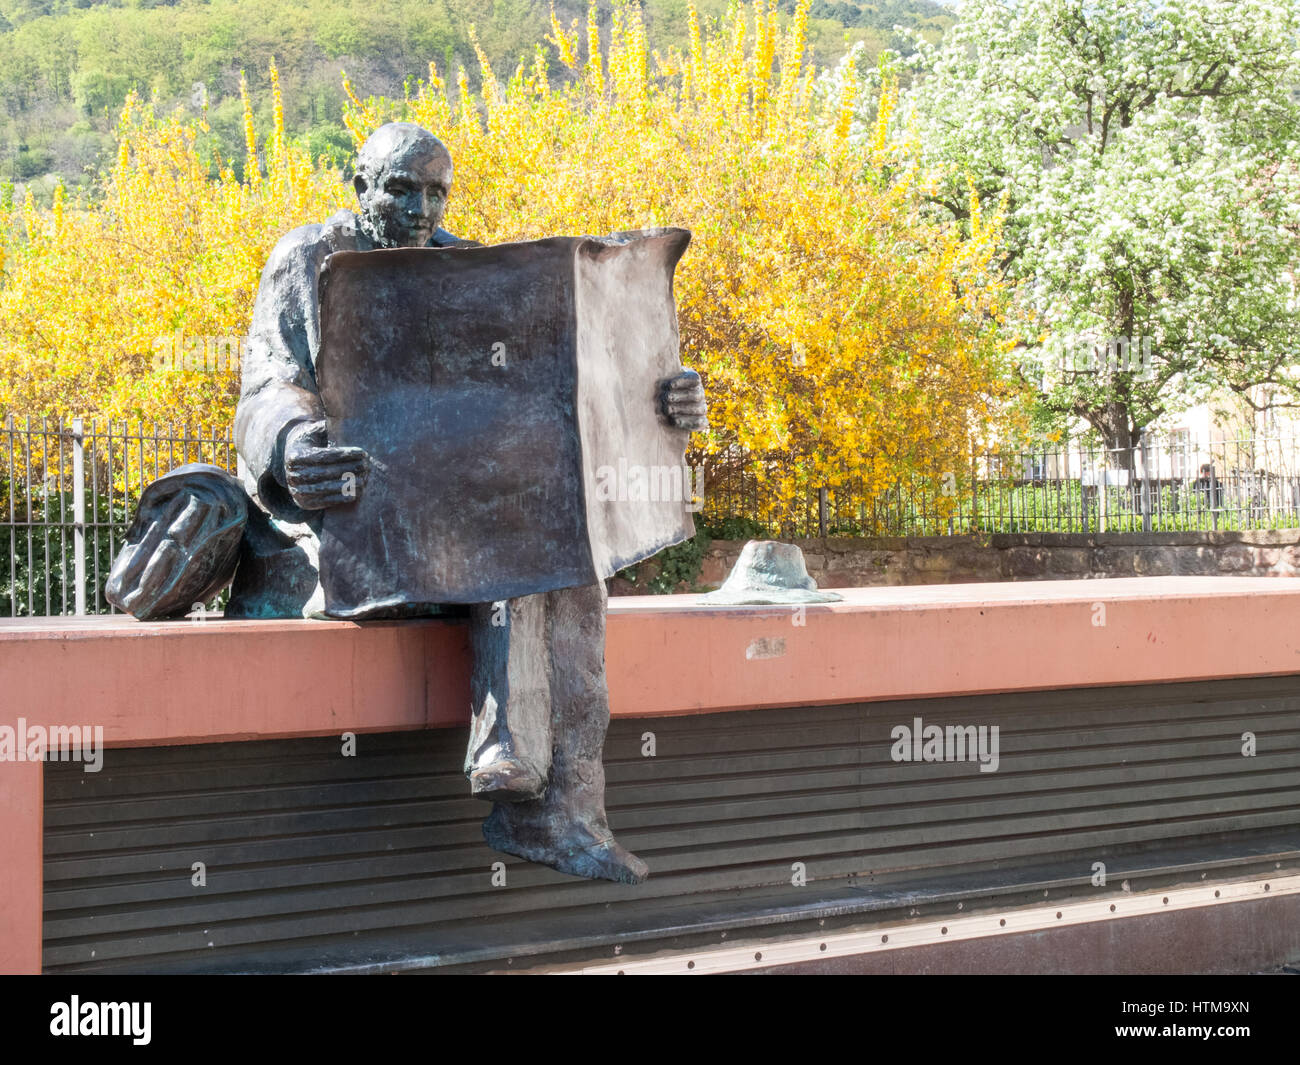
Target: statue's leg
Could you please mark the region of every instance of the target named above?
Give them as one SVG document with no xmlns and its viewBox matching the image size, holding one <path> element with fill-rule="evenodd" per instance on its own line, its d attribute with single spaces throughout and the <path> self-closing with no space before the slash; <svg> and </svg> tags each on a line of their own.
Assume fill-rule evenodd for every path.
<svg viewBox="0 0 1300 1065">
<path fill-rule="evenodd" d="M 473 795 L 490 801 L 515 802 L 537 798 L 545 789 L 551 754 L 551 701 L 547 678 L 545 595 L 531 595 L 493 604 L 476 604 L 469 609 L 473 658 L 471 682 L 472 722 L 465 767 Z"/>
<path fill-rule="evenodd" d="M 604 663 L 606 596 L 603 582 L 584 587 L 558 590 L 547 594 L 547 652 L 553 732 L 550 782 L 544 795 L 536 801 L 507 805 L 497 804 L 484 825 L 485 837 L 494 848 L 545 864 L 572 875 L 639 884 L 648 874 L 647 865 L 616 842 L 607 821 L 604 800 L 603 744 L 610 717 Z"/>
<path fill-rule="evenodd" d="M 227 618 L 263 619 L 276 618 L 301 618 L 319 616 L 323 613 L 324 599 L 319 580 L 318 547 L 318 521 L 292 525 L 275 520 L 258 506 L 250 506 L 248 522 L 240 549 L 239 562 L 225 614 Z"/>
</svg>

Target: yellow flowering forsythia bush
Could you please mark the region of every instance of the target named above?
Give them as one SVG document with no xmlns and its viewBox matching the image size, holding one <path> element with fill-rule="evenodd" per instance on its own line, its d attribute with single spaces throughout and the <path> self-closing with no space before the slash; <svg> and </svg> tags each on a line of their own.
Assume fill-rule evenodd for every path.
<svg viewBox="0 0 1300 1065">
<path fill-rule="evenodd" d="M 36 211 L 29 202 L 2 217 L 4 273 L 0 296 L 0 414 L 94 415 L 189 425 L 228 425 L 238 396 L 238 343 L 248 327 L 261 269 L 278 238 L 291 228 L 326 217 L 353 197 L 334 173 L 317 173 L 310 159 L 284 137 L 277 76 L 271 71 L 277 121 L 259 156 L 245 87 L 247 153 L 242 182 L 226 164 L 214 180 L 200 149 L 204 123 L 175 115 L 163 118 L 131 98 L 121 116 L 117 162 L 102 184 L 103 198 L 88 206 L 64 204 L 58 194 L 50 211 Z M 198 365 L 191 373 L 155 368 L 159 351 Z M 209 361 L 225 368 L 209 371 Z"/>
<path fill-rule="evenodd" d="M 800 508 L 810 487 L 856 482 L 868 497 L 907 477 L 935 478 L 969 469 L 969 448 L 1006 432 L 1013 408 L 994 328 L 1004 294 L 990 267 L 1000 219 L 975 217 L 969 238 L 925 220 L 922 203 L 929 181 L 910 142 L 887 137 L 896 93 L 885 84 L 875 136 L 863 144 L 848 135 L 859 87 L 851 76 L 832 100 L 816 100 L 813 70 L 802 61 L 807 2 L 784 29 L 768 0 L 759 0 L 710 33 L 692 16 L 689 54 L 651 54 L 637 6 L 618 6 L 603 49 L 593 7 L 587 26 L 560 26 L 504 84 L 481 56 L 476 87 L 462 71 L 452 92 L 431 63 L 429 80 L 404 101 L 353 99 L 345 119 L 358 142 L 381 123 L 399 118 L 424 124 L 448 144 L 457 174 L 446 224 L 455 234 L 488 243 L 662 225 L 687 226 L 695 238 L 676 275 L 684 360 L 706 378 L 713 427 L 692 454 L 715 482 L 741 462 L 779 507 Z M 96 412 L 190 421 L 228 419 L 233 409 L 233 374 L 156 374 L 151 348 L 159 335 L 239 334 L 246 328 L 260 267 L 278 235 L 350 202 L 351 191 L 288 145 L 278 123 L 263 151 L 265 176 L 206 178 L 195 144 L 196 127 L 133 105 L 123 115 L 121 153 L 101 205 L 13 213 L 0 317 L 0 410 Z M 558 80 L 548 54 L 568 69 Z"/>
<path fill-rule="evenodd" d="M 602 54 L 593 16 L 585 29 L 554 24 L 550 42 L 572 77 L 556 91 L 543 49 L 503 85 L 481 56 L 478 91 L 463 77 L 452 95 L 433 68 L 417 94 L 401 102 L 354 100 L 347 121 L 357 139 L 387 119 L 403 118 L 424 124 L 447 143 L 458 168 L 447 225 L 456 234 L 491 242 L 565 233 L 599 233 L 652 225 L 685 225 L 695 238 L 676 275 L 684 360 L 706 378 L 713 429 L 699 451 L 715 482 L 738 444 L 767 496 L 799 509 L 809 487 L 858 480 L 868 497 L 909 474 L 935 478 L 969 469 L 970 443 L 1006 430 L 1010 407 L 993 326 L 1004 293 L 989 266 L 998 236 L 998 219 L 976 219 L 970 239 L 924 222 L 920 209 L 926 181 L 912 147 L 887 144 L 895 92 L 886 86 L 874 139 L 862 145 L 847 136 L 858 90 L 851 77 L 838 97 L 818 104 L 813 97 L 814 71 L 801 63 L 807 3 L 782 32 L 774 8 L 759 1 L 707 37 L 692 16 L 689 55 L 649 54 L 637 7 L 615 9 L 609 43 Z"/>
</svg>

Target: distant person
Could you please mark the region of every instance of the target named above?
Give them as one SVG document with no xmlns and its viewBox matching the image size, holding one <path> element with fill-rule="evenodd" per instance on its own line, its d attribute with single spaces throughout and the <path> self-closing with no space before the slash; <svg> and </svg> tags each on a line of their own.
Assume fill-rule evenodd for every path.
<svg viewBox="0 0 1300 1065">
<path fill-rule="evenodd" d="M 1218 481 L 1213 463 L 1205 463 L 1201 465 L 1196 487 L 1204 506 L 1208 509 L 1218 509 L 1222 507 L 1223 495 L 1223 485 Z"/>
</svg>

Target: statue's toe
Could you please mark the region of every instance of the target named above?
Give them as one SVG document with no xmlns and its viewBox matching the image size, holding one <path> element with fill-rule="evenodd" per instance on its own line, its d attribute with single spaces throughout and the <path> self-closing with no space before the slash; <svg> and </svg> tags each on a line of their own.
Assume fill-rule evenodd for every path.
<svg viewBox="0 0 1300 1065">
<path fill-rule="evenodd" d="M 553 867 L 562 872 L 591 879 L 602 879 L 631 884 L 639 884 L 649 876 L 649 869 L 645 862 L 612 838 L 604 842 L 564 855 L 559 856 Z"/>
<path fill-rule="evenodd" d="M 590 879 L 601 879 L 630 884 L 639 884 L 649 876 L 649 870 L 645 862 L 622 846 L 604 826 L 583 822 L 561 823 L 546 817 L 515 818 L 511 815 L 522 808 L 512 806 L 510 815 L 499 805 L 483 823 L 484 838 L 493 849 L 551 867 L 562 873 Z"/>
</svg>

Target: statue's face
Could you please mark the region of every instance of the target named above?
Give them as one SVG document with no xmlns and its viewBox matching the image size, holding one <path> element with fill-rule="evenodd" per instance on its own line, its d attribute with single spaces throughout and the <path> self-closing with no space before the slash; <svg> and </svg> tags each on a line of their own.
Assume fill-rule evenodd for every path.
<svg viewBox="0 0 1300 1065">
<path fill-rule="evenodd" d="M 417 247 L 425 245 L 442 221 L 452 181 L 452 162 L 445 150 L 417 143 L 403 146 L 383 160 L 374 173 L 358 174 L 354 182 L 360 204 L 362 226 L 378 247 Z"/>
</svg>

